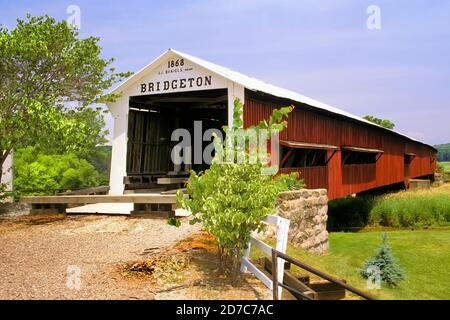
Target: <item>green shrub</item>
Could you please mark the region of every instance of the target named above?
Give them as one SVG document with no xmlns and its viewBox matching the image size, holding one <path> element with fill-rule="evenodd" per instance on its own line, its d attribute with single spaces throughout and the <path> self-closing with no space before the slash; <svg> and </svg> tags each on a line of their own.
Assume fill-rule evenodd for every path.
<svg viewBox="0 0 450 320">
<path fill-rule="evenodd" d="M 362 228 L 368 225 L 400 228 L 404 227 L 413 228 L 424 228 L 432 226 L 450 225 L 450 185 L 445 185 L 428 190 L 408 191 L 398 192 L 375 197 L 368 196 L 348 197 L 331 201 L 329 203 L 328 219 L 327 226 L 328 230 L 341 230 Z"/>
<path fill-rule="evenodd" d="M 365 278 L 374 277 L 376 281 L 376 277 L 380 277 L 380 280 L 387 284 L 389 286 L 395 286 L 401 281 L 405 279 L 405 274 L 403 270 L 399 265 L 397 261 L 392 254 L 391 249 L 387 242 L 387 235 L 385 232 L 382 236 L 382 242 L 379 247 L 376 255 L 368 259 L 360 271 L 361 275 Z"/>
<path fill-rule="evenodd" d="M 370 214 L 370 223 L 384 226 L 395 227 L 416 227 L 418 228 L 436 225 L 446 225 L 450 223 L 450 189 L 445 186 L 429 190 L 421 191 L 411 191 L 401 192 L 380 197 L 376 200 Z"/>
<path fill-rule="evenodd" d="M 182 207 L 191 211 L 194 216 L 194 222 L 201 222 L 204 229 L 215 236 L 219 246 L 219 256 L 222 269 L 229 270 L 234 283 L 238 275 L 240 259 L 247 243 L 250 239 L 251 231 L 261 231 L 263 227 L 261 219 L 274 212 L 278 191 L 275 187 L 271 176 L 261 174 L 261 165 L 251 164 L 218 163 L 213 165 L 203 173 L 198 175 L 192 171 L 187 187 L 188 198 L 179 197 Z"/>
<path fill-rule="evenodd" d="M 327 227 L 328 230 L 343 230 L 355 228 L 362 228 L 368 224 L 371 210 L 374 202 L 374 198 L 369 196 L 362 197 L 347 197 L 330 201 L 329 204 Z"/>
<path fill-rule="evenodd" d="M 281 174 L 276 176 L 275 179 L 275 186 L 276 188 L 279 192 L 291 190 L 298 190 L 305 187 L 304 181 L 299 179 L 299 173 L 297 172 L 291 172 L 293 173 L 285 174 Z"/>
<path fill-rule="evenodd" d="M 17 195 L 50 195 L 62 191 L 67 191 L 100 185 L 101 180 L 100 175 L 90 163 L 84 159 L 80 159 L 75 155 L 71 154 L 61 155 L 47 155 L 35 152 L 33 148 L 29 147 L 24 149 L 20 149 L 15 152 L 14 163 L 14 187 Z"/>
<path fill-rule="evenodd" d="M 262 219 L 275 211 L 278 192 L 300 187 L 301 183 L 297 181 L 299 175 L 281 175 L 275 178 L 271 175 L 262 174 L 263 170 L 268 168 L 265 164 L 257 163 L 234 163 L 235 159 L 224 163 L 221 159 L 227 159 L 226 153 L 230 151 L 234 158 L 240 152 L 248 156 L 250 147 L 233 146 L 228 149 L 215 137 L 214 142 L 216 154 L 210 168 L 203 172 L 197 173 L 192 171 L 186 187 L 187 198 L 182 192 L 178 192 L 177 199 L 181 207 L 192 212 L 194 218 L 191 223 L 200 222 L 205 230 L 215 236 L 218 246 L 218 252 L 221 269 L 231 275 L 232 284 L 236 284 L 239 276 L 240 261 L 252 231 L 261 231 L 264 226 Z M 273 111 L 272 118 L 259 125 L 261 129 L 278 130 L 283 129 L 286 125 L 284 118 L 293 109 L 289 107 Z M 238 99 L 235 102 L 234 118 L 232 130 L 239 130 L 242 126 L 242 105 Z M 180 223 L 172 218 L 169 223 L 177 225 Z"/>
</svg>

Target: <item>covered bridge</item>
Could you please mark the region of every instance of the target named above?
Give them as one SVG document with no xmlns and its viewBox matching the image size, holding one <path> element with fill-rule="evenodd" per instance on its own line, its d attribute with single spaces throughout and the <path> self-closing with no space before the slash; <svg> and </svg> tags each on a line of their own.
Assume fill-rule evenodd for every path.
<svg viewBox="0 0 450 320">
<path fill-rule="evenodd" d="M 308 188 L 326 188 L 331 199 L 395 184 L 407 185 L 410 178 L 432 178 L 436 167 L 436 151 L 433 147 L 392 130 L 386 129 L 349 113 L 291 91 L 280 88 L 217 65 L 183 53 L 169 49 L 148 65 L 118 86 L 113 92 L 121 96 L 116 102 L 109 104 L 114 120 L 114 129 L 110 184 L 110 193 L 114 195 L 123 194 L 125 190 L 150 190 L 162 183 L 182 181 L 188 172 L 173 165 L 170 156 L 173 146 L 179 142 L 171 141 L 171 134 L 175 128 L 185 128 L 194 134 L 193 121 L 202 121 L 203 131 L 229 124 L 232 118 L 234 100 L 239 97 L 244 103 L 244 126 L 249 126 L 269 117 L 272 109 L 292 104 L 297 106 L 288 118 L 288 128 L 280 135 L 280 167 L 282 172 L 299 171 Z M 204 169 L 206 164 L 193 164 L 192 169 Z"/>
</svg>

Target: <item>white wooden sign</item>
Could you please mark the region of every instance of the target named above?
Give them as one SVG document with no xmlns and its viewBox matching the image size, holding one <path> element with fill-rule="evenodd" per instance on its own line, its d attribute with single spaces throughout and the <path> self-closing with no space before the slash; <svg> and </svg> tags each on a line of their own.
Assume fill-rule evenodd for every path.
<svg viewBox="0 0 450 320">
<path fill-rule="evenodd" d="M 164 60 L 157 66 L 153 70 L 150 74 L 143 77 L 136 82 L 130 92 L 130 96 L 143 95 L 147 95 L 168 93 L 205 90 L 227 88 L 227 80 L 208 70 L 174 54 L 172 57 Z"/>
</svg>

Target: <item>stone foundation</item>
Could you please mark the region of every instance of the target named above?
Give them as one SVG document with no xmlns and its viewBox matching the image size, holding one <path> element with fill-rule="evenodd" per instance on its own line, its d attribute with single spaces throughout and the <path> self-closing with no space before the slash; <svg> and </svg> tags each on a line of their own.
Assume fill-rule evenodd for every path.
<svg viewBox="0 0 450 320">
<path fill-rule="evenodd" d="M 439 186 L 443 185 L 444 183 L 444 173 L 442 172 L 435 172 L 434 177 L 434 183 Z"/>
<path fill-rule="evenodd" d="M 328 251 L 328 233 L 326 229 L 328 205 L 327 189 L 302 189 L 300 190 L 289 191 L 280 193 L 277 208 L 277 214 L 282 217 L 286 218 L 290 220 L 289 235 L 289 242 L 316 254 L 323 254 Z"/>
<path fill-rule="evenodd" d="M 431 181 L 427 179 L 409 179 L 409 189 L 412 190 L 427 190 L 431 188 Z"/>
</svg>

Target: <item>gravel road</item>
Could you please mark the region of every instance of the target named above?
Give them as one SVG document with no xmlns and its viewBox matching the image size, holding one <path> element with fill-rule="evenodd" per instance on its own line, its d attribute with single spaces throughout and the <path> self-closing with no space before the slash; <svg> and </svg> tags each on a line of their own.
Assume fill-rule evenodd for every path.
<svg viewBox="0 0 450 320">
<path fill-rule="evenodd" d="M 148 290 L 145 283 L 124 281 L 117 270 L 120 262 L 143 258 L 139 255 L 145 249 L 153 247 L 165 247 L 199 229 L 199 225 L 191 226 L 186 222 L 179 228 L 168 226 L 165 219 L 132 218 L 124 216 L 71 215 L 61 220 L 35 224 L 7 219 L 0 221 L 0 299 L 152 299 L 153 295 Z"/>
</svg>

